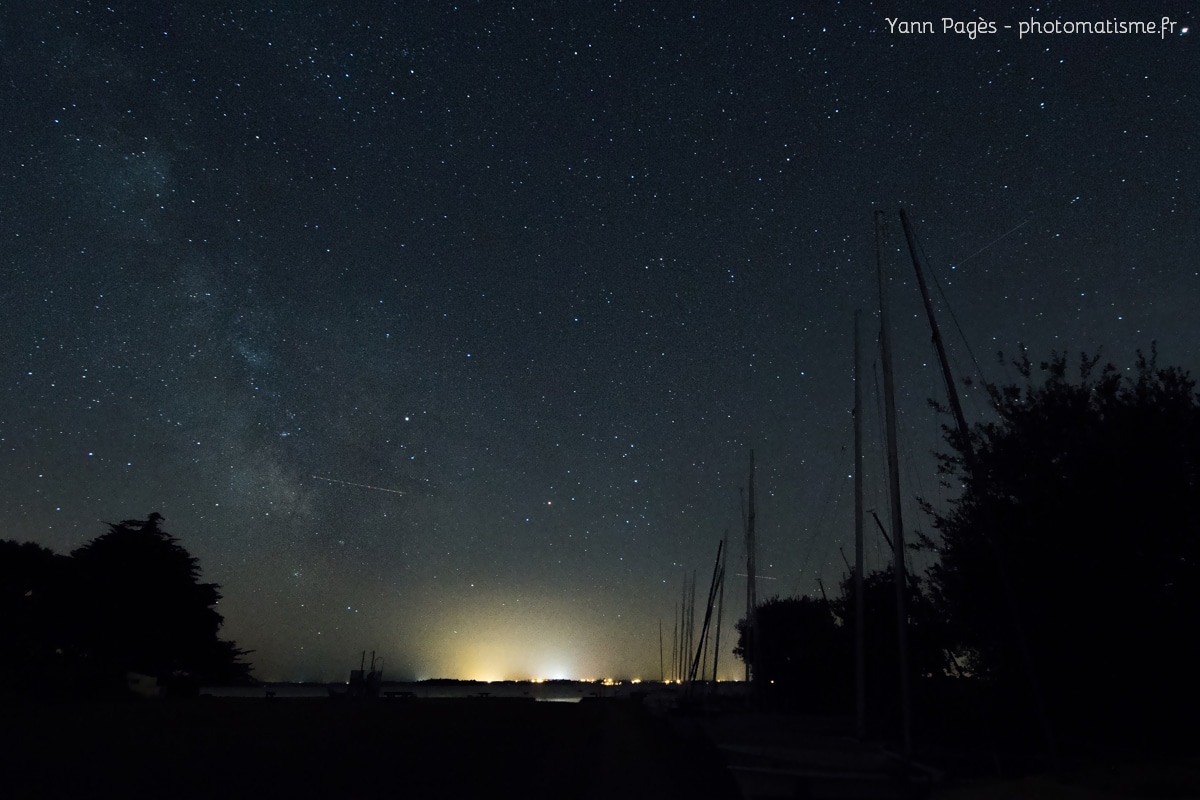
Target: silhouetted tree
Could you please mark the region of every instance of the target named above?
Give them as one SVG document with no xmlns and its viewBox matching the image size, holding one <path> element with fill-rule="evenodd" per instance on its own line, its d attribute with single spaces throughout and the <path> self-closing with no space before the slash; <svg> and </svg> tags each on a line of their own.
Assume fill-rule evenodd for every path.
<svg viewBox="0 0 1200 800">
<path fill-rule="evenodd" d="M 34 543 L 21 543 L 0 540 L 0 647 L 6 655 L 0 662 L 0 684 L 40 695 L 57 679 L 56 670 L 70 641 L 65 600 L 69 584 L 70 560 Z"/>
<path fill-rule="evenodd" d="M 162 516 L 152 513 L 146 520 L 128 520 L 108 526 L 110 530 L 64 558 L 30 543 L 0 542 L 0 635 L 12 657 L 4 663 L 4 677 L 28 690 L 103 691 L 123 689 L 126 671 L 142 672 L 167 682 L 186 678 L 193 681 L 231 682 L 249 679 L 249 666 L 239 659 L 245 653 L 217 636 L 223 619 L 214 607 L 221 598 L 216 584 L 200 582 L 199 562 L 160 527 Z"/>
<path fill-rule="evenodd" d="M 925 580 L 908 571 L 908 590 L 906 596 L 907 638 L 912 670 L 915 675 L 939 675 L 954 669 L 949 650 L 953 643 L 942 629 L 939 612 L 925 588 Z M 865 638 L 868 650 L 874 657 L 895 659 L 898 646 L 894 570 L 890 565 L 883 569 L 864 575 L 865 615 Z M 853 576 L 846 576 L 841 583 L 840 596 L 832 601 L 832 609 L 845 626 L 852 631 L 857 600 Z"/>
<path fill-rule="evenodd" d="M 957 639 L 977 656 L 971 667 L 1011 698 L 1032 696 L 1022 653 L 1023 638 L 1053 719 L 1066 732 L 1135 725 L 1196 712 L 1200 655 L 1194 628 L 1200 605 L 1200 402 L 1190 376 L 1178 370 L 1157 368 L 1153 349 L 1148 360 L 1139 352 L 1135 373 L 1125 377 L 1110 364 L 1097 370 L 1098 359 L 1081 356 L 1077 379 L 1070 378 L 1066 357 L 1056 353 L 1040 366 L 1045 381 L 1036 386 L 1028 357 L 1014 362 L 1026 385 L 987 386 L 999 419 L 972 429 L 973 467 L 963 458 L 964 444 L 955 431 L 946 435 L 953 452 L 942 456 L 943 472 L 962 482 L 962 495 L 934 521 L 942 537 L 940 562 L 931 571 L 935 599 Z"/>
<path fill-rule="evenodd" d="M 889 567 L 864 575 L 865 618 L 864 623 L 865 665 L 868 718 L 889 734 L 893 732 L 901 714 L 898 632 L 894 570 Z M 939 613 L 919 576 L 909 572 L 906 600 L 906 636 L 913 695 L 921 695 L 922 724 L 929 722 L 928 705 L 939 692 L 943 679 L 955 672 L 955 663 L 950 653 L 954 642 L 948 638 Z M 842 580 L 840 596 L 832 601 L 833 610 L 840 620 L 848 641 L 843 669 L 854 674 L 854 649 L 857 598 L 853 576 L 848 576 Z M 849 702 L 843 711 L 850 713 L 854 708 Z"/>
<path fill-rule="evenodd" d="M 218 585 L 200 582 L 199 563 L 171 535 L 160 529 L 161 515 L 153 513 L 145 520 L 129 520 L 109 525 L 109 531 L 73 552 L 84 603 L 80 609 L 79 643 L 86 653 L 101 663 L 164 678 L 184 672 L 208 681 L 231 681 L 247 677 L 248 666 L 237 661 L 242 652 L 217 637 L 224 618 L 214 609 L 220 599 Z"/>
<path fill-rule="evenodd" d="M 757 617 L 757 632 L 744 618 L 737 623 L 738 639 L 733 654 L 750 664 L 752 677 L 761 696 L 778 705 L 799 710 L 817 712 L 844 710 L 848 691 L 852 685 L 852 657 L 848 660 L 847 639 L 834 616 L 830 603 L 806 597 L 773 598 L 759 605 Z M 754 636 L 759 638 L 757 651 L 754 646 Z M 851 672 L 845 670 L 846 663 L 851 663 Z"/>
</svg>

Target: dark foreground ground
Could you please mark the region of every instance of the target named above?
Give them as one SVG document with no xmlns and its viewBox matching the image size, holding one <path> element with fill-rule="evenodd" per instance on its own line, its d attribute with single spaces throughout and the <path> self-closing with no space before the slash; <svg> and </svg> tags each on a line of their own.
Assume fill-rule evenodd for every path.
<svg viewBox="0 0 1200 800">
<path fill-rule="evenodd" d="M 862 756 L 861 748 L 839 746 L 810 719 L 747 714 L 688 717 L 654 715 L 627 700 L 556 703 L 500 698 L 385 700 L 366 702 L 276 698 L 200 698 L 187 701 L 29 704 L 0 701 L 0 798 L 287 798 L 640 798 L 737 798 L 739 794 L 726 760 L 747 784 L 729 745 L 767 750 L 797 750 L 819 772 L 833 770 Z M 1071 757 L 1058 770 L 989 770 L 978 748 L 935 748 L 920 760 L 937 767 L 944 777 L 914 794 L 883 783 L 886 794 L 857 794 L 850 783 L 795 778 L 752 793 L 755 797 L 931 796 L 940 800 L 994 800 L 1011 797 L 1082 800 L 1086 798 L 1200 798 L 1200 750 L 1188 746 L 1175 753 L 1111 751 Z M 766 772 L 796 769 L 795 761 L 763 764 L 760 754 L 753 763 Z"/>
<path fill-rule="evenodd" d="M 5 707 L 0 759 L 0 796 L 8 798 L 60 797 L 271 798 L 399 797 L 482 798 L 728 798 L 737 796 L 735 786 L 713 753 L 703 743 L 685 741 L 663 722 L 628 702 L 545 703 L 498 699 L 337 702 L 313 699 L 269 699 L 202 698 L 177 702 L 63 704 Z"/>
</svg>

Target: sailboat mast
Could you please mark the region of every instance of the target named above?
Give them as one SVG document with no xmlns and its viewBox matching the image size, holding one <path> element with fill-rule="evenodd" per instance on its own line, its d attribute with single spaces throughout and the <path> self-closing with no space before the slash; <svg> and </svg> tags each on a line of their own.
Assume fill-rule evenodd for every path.
<svg viewBox="0 0 1200 800">
<path fill-rule="evenodd" d="M 672 641 L 672 665 L 671 672 L 673 680 L 676 680 L 678 675 L 677 663 L 679 646 L 678 645 L 680 625 L 679 622 L 678 604 L 673 619 L 673 628 L 674 626 Z"/>
<path fill-rule="evenodd" d="M 864 560 L 862 445 L 861 371 L 860 310 L 855 310 L 854 317 L 854 490 L 855 516 L 855 561 L 854 566 L 855 618 L 856 732 L 860 740 L 865 738 L 865 602 L 863 582 Z"/>
<path fill-rule="evenodd" d="M 973 467 L 974 455 L 968 428 L 954 381 L 950 369 L 944 344 L 936 318 L 919 258 L 914 233 L 905 210 L 901 207 L 899 214 L 912 260 L 919 288 L 932 333 L 932 340 L 935 347 L 946 388 L 948 401 L 962 444 L 961 452 L 969 470 Z"/>
<path fill-rule="evenodd" d="M 876 211 L 875 225 L 880 312 L 881 340 L 885 400 L 885 414 L 894 566 L 896 593 L 897 627 L 902 715 L 902 739 L 905 756 L 911 755 L 911 706 L 907 644 L 906 580 L 898 464 L 898 452 L 896 432 L 896 418 L 887 296 L 887 282 L 883 249 L 883 211 Z"/>
<path fill-rule="evenodd" d="M 689 579 L 685 570 L 681 600 L 680 643 L 678 669 L 678 680 L 683 681 L 686 677 L 687 652 L 690 648 L 690 633 L 689 629 L 690 619 L 688 611 Z"/>
<path fill-rule="evenodd" d="M 692 652 L 695 650 L 695 602 L 696 570 L 693 570 L 690 586 L 688 614 L 688 644 L 684 666 L 687 671 Z M 694 680 L 694 670 L 689 670 L 686 680 Z"/>
<path fill-rule="evenodd" d="M 720 582 L 714 651 L 713 662 L 713 672 L 714 692 L 718 678 L 718 666 L 720 650 L 720 637 L 723 618 L 723 600 L 725 580 L 725 565 L 728 559 L 728 544 L 729 532 L 726 528 L 723 540 L 724 545 L 720 575 Z"/>
<path fill-rule="evenodd" d="M 687 647 L 687 580 L 688 582 L 686 570 L 684 573 L 683 586 L 681 597 L 680 612 L 680 630 L 678 660 L 677 671 L 677 680 L 682 681 L 684 677 L 685 667 L 685 654 Z"/>
<path fill-rule="evenodd" d="M 745 487 L 739 487 L 739 508 L 743 525 L 743 533 L 744 545 L 748 545 L 745 494 Z M 745 644 L 748 649 L 743 655 L 744 669 L 744 680 L 748 683 L 750 679 L 750 672 L 753 653 L 752 645 L 750 640 L 746 640 Z M 745 620 L 747 626 L 753 626 L 752 609 L 749 597 L 749 582 L 747 582 L 747 604 Z M 748 627 L 749 633 L 745 635 L 753 638 L 752 628 Z"/>
<path fill-rule="evenodd" d="M 755 505 L 755 480 L 754 451 L 751 449 L 748 488 L 748 510 L 746 522 L 747 590 L 747 619 L 750 624 L 752 662 L 756 671 L 760 669 L 759 655 L 761 651 L 758 624 L 758 608 L 756 588 L 756 556 L 755 533 L 756 512 Z M 747 663 L 747 680 L 751 679 L 750 664 Z"/>
<path fill-rule="evenodd" d="M 697 647 L 689 671 L 689 692 L 691 683 L 698 677 L 703 681 L 705 673 L 703 656 L 707 651 L 708 633 L 710 629 L 713 607 L 716 598 L 717 588 L 717 582 L 719 577 L 724 541 L 722 540 L 719 544 L 705 608 L 705 613 L 700 634 L 700 640 Z"/>
</svg>

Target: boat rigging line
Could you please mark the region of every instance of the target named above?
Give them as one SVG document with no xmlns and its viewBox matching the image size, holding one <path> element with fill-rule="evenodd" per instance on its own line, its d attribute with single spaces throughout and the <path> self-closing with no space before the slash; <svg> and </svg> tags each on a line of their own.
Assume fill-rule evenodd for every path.
<svg viewBox="0 0 1200 800">
<path fill-rule="evenodd" d="M 933 271 L 929 269 L 928 273 L 941 299 L 943 306 L 949 315 L 960 338 L 974 366 L 976 375 L 986 385 L 987 379 L 977 358 L 974 353 L 942 285 Z M 965 258 L 950 267 L 954 269 L 992 246 L 1032 221 L 1031 217 L 995 239 Z M 931 263 L 919 238 L 914 229 L 911 234 L 913 243 L 920 256 L 921 260 L 927 265 Z M 985 392 L 991 405 L 995 408 L 995 404 L 990 394 Z"/>
</svg>

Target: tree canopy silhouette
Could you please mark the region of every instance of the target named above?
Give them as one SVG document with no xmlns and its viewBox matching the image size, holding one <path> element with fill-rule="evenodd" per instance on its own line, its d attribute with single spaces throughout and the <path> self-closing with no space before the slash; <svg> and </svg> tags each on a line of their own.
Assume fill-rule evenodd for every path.
<svg viewBox="0 0 1200 800">
<path fill-rule="evenodd" d="M 900 715 L 899 672 L 899 646 L 894 569 L 890 566 L 864 575 L 864 638 L 867 708 L 872 721 L 896 722 Z M 940 678 L 953 671 L 954 665 L 948 654 L 951 644 L 946 638 L 936 609 L 920 578 L 910 572 L 907 576 L 906 612 L 907 626 L 906 633 L 909 662 L 914 688 L 926 678 Z M 841 595 L 832 601 L 832 608 L 842 622 L 846 643 L 841 670 L 852 674 L 854 670 L 854 645 L 857 597 L 853 575 L 847 575 L 841 583 Z M 853 706 L 852 695 L 843 708 L 847 713 Z"/>
<path fill-rule="evenodd" d="M 6 687 L 17 687 L 34 694 L 43 694 L 57 679 L 56 670 L 70 641 L 68 606 L 70 560 L 38 545 L 5 540 L 0 542 L 0 638 L 6 657 L 0 660 L 0 684 Z"/>
<path fill-rule="evenodd" d="M 791 598 L 772 598 L 758 605 L 757 630 L 745 619 L 737 621 L 738 640 L 733 652 L 735 656 L 750 664 L 752 678 L 761 696 L 778 706 L 807 711 L 830 711 L 843 706 L 853 679 L 853 672 L 847 673 L 845 665 L 852 662 L 847 649 L 849 642 L 840 629 L 829 602 L 802 596 Z M 757 635 L 758 647 L 753 646 Z"/>
<path fill-rule="evenodd" d="M 1195 679 L 1200 653 L 1193 630 L 1200 599 L 1200 404 L 1192 378 L 1175 368 L 1158 369 L 1153 348 L 1149 359 L 1139 352 L 1135 371 L 1126 377 L 1110 364 L 1097 370 L 1098 359 L 1081 355 L 1075 379 L 1065 356 L 1057 353 L 1039 366 L 1045 381 L 1035 384 L 1033 366 L 1025 355 L 1015 363 L 1026 385 L 986 386 L 999 420 L 975 426 L 970 435 L 974 458 L 964 458 L 965 444 L 954 430 L 946 433 L 953 452 L 941 456 L 943 473 L 962 482 L 962 495 L 944 512 L 933 511 L 941 535 L 940 562 L 930 570 L 936 600 L 959 642 L 975 654 L 971 668 L 1014 696 L 1032 696 L 1021 651 L 1026 646 L 1036 680 L 1059 728 L 1118 727 L 1197 709 Z"/>
<path fill-rule="evenodd" d="M 760 648 L 757 654 L 762 664 L 754 665 L 753 631 L 745 618 L 737 622 L 738 640 L 733 654 L 750 662 L 760 695 L 775 705 L 799 711 L 851 714 L 855 706 L 855 610 L 858 600 L 852 575 L 841 581 L 841 595 L 828 600 L 805 597 L 771 599 L 759 606 Z M 886 728 L 899 717 L 899 654 L 894 576 L 891 566 L 864 576 L 867 705 L 872 721 Z M 945 638 L 936 610 L 918 577 L 909 573 L 907 603 L 909 654 L 914 676 L 943 677 L 951 665 L 947 655 L 950 644 Z"/>
<path fill-rule="evenodd" d="M 19 671 L 27 675 L 46 671 L 96 685 L 133 671 L 157 677 L 164 683 L 185 676 L 194 681 L 230 682 L 248 679 L 250 667 L 239 659 L 245 653 L 217 636 L 223 619 L 215 607 L 221 598 L 217 584 L 200 582 L 199 562 L 161 528 L 162 516 L 154 512 L 145 520 L 128 520 L 108 525 L 108 531 L 64 558 L 30 544 L 3 543 L 0 547 L 0 601 L 11 615 L 2 632 L 5 638 L 18 644 Z"/>
</svg>

